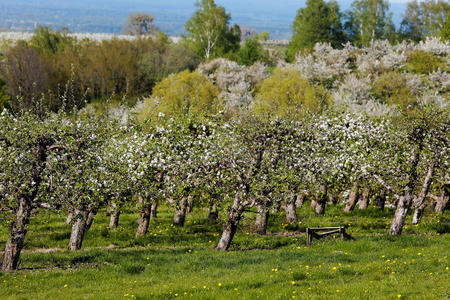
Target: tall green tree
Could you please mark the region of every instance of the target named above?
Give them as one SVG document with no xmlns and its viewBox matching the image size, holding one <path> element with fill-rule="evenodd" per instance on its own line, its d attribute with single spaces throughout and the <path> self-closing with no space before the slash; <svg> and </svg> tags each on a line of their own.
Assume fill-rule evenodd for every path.
<svg viewBox="0 0 450 300">
<path fill-rule="evenodd" d="M 405 39 L 409 39 L 416 42 L 420 41 L 423 37 L 423 33 L 422 12 L 419 3 L 415 0 L 410 2 L 409 2 L 403 19 L 400 26 L 400 30 L 401 38 Z"/>
<path fill-rule="evenodd" d="M 425 0 L 420 3 L 422 10 L 422 19 L 424 30 L 425 35 L 439 35 L 439 34 L 443 27 L 446 22 L 446 17 L 450 10 L 450 3 L 446 0 Z"/>
<path fill-rule="evenodd" d="M 392 21 L 392 15 L 389 11 L 390 6 L 388 0 L 354 0 L 351 9 L 347 15 L 347 23 L 350 23 L 354 26 L 347 26 L 352 32 L 353 39 L 356 44 L 367 45 L 373 40 L 378 39 L 387 39 L 391 41 L 394 41 L 396 37 L 395 31 L 395 27 Z"/>
<path fill-rule="evenodd" d="M 415 0 L 408 3 L 407 9 L 404 17 L 402 21 L 400 31 L 402 38 L 409 39 L 416 41 L 422 40 L 425 36 L 442 36 L 442 33 L 445 29 L 448 23 L 447 15 L 450 13 L 450 2 L 443 0 L 426 0 L 419 2 Z"/>
<path fill-rule="evenodd" d="M 306 48 L 312 48 L 318 42 L 330 42 L 334 47 L 338 47 L 345 41 L 338 4 L 334 1 L 325 2 L 324 0 L 308 0 L 306 3 L 306 7 L 299 9 L 292 25 L 293 31 L 293 36 L 288 48 L 287 53 L 288 60 L 293 60 L 298 52 L 299 51 Z"/>
<path fill-rule="evenodd" d="M 202 1 L 195 4 L 198 8 L 184 26 L 188 34 L 187 39 L 190 41 L 199 55 L 207 59 L 217 56 L 239 47 L 240 37 L 240 31 L 236 26 L 229 28 L 228 23 L 231 18 L 230 14 L 227 14 L 223 6 L 217 6 L 213 0 L 200 0 Z"/>
<path fill-rule="evenodd" d="M 440 33 L 441 38 L 444 40 L 450 40 L 450 11 L 448 12 L 447 13 L 445 23 L 444 23 Z"/>
</svg>

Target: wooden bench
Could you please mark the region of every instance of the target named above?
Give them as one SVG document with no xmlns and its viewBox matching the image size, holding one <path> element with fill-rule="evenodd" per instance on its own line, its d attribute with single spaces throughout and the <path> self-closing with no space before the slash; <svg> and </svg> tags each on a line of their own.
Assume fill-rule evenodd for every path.
<svg viewBox="0 0 450 300">
<path fill-rule="evenodd" d="M 341 235 L 342 240 L 343 239 L 352 239 L 352 237 L 345 232 L 345 228 L 346 227 L 343 226 L 339 227 L 324 227 L 310 228 L 306 228 L 307 238 L 307 246 L 310 247 L 312 242 L 312 238 L 320 239 L 326 236 L 337 234 Z"/>
</svg>

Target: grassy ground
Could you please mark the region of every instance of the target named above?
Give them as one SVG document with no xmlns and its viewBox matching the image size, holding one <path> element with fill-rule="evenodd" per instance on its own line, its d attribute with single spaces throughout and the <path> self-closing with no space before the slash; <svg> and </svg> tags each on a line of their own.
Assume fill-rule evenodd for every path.
<svg viewBox="0 0 450 300">
<path fill-rule="evenodd" d="M 283 224 L 281 215 L 271 217 L 268 236 L 261 237 L 254 234 L 251 224 L 255 215 L 249 214 L 239 231 L 229 252 L 224 253 L 213 250 L 220 236 L 221 225 L 205 222 L 207 212 L 196 209 L 188 218 L 185 228 L 175 228 L 171 226 L 171 209 L 161 208 L 158 219 L 152 221 L 149 234 L 142 238 L 134 238 L 137 214 L 131 207 L 122 214 L 120 227 L 115 230 L 108 230 L 104 211 L 100 212 L 86 238 L 81 251 L 71 252 L 65 250 L 68 240 L 70 228 L 64 224 L 64 215 L 46 212 L 33 219 L 27 237 L 26 250 L 22 256 L 19 272 L 0 274 L 0 299 L 60 299 L 160 299 L 181 298 L 204 299 L 396 299 L 450 299 L 450 260 L 449 212 L 440 217 L 427 214 L 420 226 L 407 226 L 402 237 L 391 237 L 386 234 L 392 211 L 381 213 L 374 208 L 345 215 L 340 207 L 329 207 L 325 216 L 315 216 L 308 206 L 298 211 L 302 223 L 291 225 Z M 348 226 L 347 231 L 354 237 L 355 241 L 343 241 L 331 238 L 323 241 L 313 241 L 312 247 L 306 248 L 304 230 L 305 226 L 344 225 Z M 4 247 L 7 233 L 5 228 L 0 228 L 0 247 Z"/>
</svg>

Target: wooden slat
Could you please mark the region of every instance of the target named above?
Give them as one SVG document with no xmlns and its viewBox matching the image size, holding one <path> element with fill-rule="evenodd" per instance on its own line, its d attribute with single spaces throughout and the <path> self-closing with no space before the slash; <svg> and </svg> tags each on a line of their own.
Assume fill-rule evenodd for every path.
<svg viewBox="0 0 450 300">
<path fill-rule="evenodd" d="M 341 233 L 340 230 L 334 230 L 332 231 L 325 232 L 321 233 L 323 232 L 319 233 L 317 233 L 315 234 L 319 235 L 323 236 L 321 235 L 327 235 L 337 233 L 337 234 Z"/>
<path fill-rule="evenodd" d="M 318 228 L 308 228 L 311 230 L 327 230 L 338 229 L 342 229 L 346 227 L 320 227 Z"/>
</svg>

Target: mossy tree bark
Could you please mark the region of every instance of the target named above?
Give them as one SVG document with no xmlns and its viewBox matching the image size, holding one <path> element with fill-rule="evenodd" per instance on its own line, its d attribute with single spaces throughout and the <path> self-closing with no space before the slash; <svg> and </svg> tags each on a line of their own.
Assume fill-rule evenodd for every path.
<svg viewBox="0 0 450 300">
<path fill-rule="evenodd" d="M 153 203 L 146 203 L 144 202 L 142 207 L 138 221 L 138 227 L 136 233 L 136 237 L 144 236 L 148 231 L 149 224 L 151 216 L 151 211 Z"/>
<path fill-rule="evenodd" d="M 32 208 L 31 203 L 22 197 L 19 201 L 19 207 L 17 211 L 15 216 L 10 225 L 10 236 L 6 244 L 5 250 L 3 255 L 1 269 L 3 271 L 8 271 L 17 270 L 19 262 L 20 254 L 23 248 L 26 232 L 27 232 L 26 227 L 29 222 L 30 217 Z"/>
<path fill-rule="evenodd" d="M 285 211 L 285 223 L 293 223 L 297 222 L 296 203 L 295 199 L 294 199 L 290 201 L 287 201 L 283 207 Z"/>
<path fill-rule="evenodd" d="M 74 219 L 72 223 L 72 227 L 71 234 L 69 242 L 69 250 L 77 250 L 81 249 L 81 248 L 85 233 L 87 230 L 87 221 L 89 213 L 88 209 L 81 208 L 83 209 L 76 209 L 74 212 Z"/>
<path fill-rule="evenodd" d="M 370 189 L 369 187 L 365 187 L 362 192 L 361 195 L 360 199 L 358 203 L 360 211 L 361 210 L 365 210 L 369 206 L 370 196 Z"/>
<path fill-rule="evenodd" d="M 357 181 L 356 180 L 353 184 L 349 197 L 349 198 L 344 209 L 344 212 L 352 212 L 355 206 L 358 201 L 359 197 L 359 185 Z"/>
<path fill-rule="evenodd" d="M 265 235 L 267 231 L 267 228 L 270 211 L 270 206 L 265 203 L 261 203 L 256 206 L 257 213 L 256 217 L 255 226 L 255 230 L 257 234 L 261 235 Z"/>
</svg>

